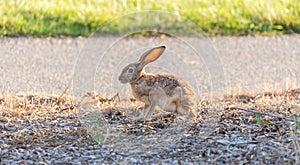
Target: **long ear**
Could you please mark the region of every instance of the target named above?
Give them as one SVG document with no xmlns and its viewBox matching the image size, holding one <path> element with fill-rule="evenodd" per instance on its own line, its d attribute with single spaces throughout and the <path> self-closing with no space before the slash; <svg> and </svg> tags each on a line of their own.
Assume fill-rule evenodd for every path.
<svg viewBox="0 0 300 165">
<path fill-rule="evenodd" d="M 140 57 L 139 62 L 139 69 L 141 69 L 146 65 L 149 63 L 154 61 L 158 59 L 164 51 L 167 48 L 164 46 L 158 46 L 160 47 L 156 47 L 148 51 L 147 51 Z"/>
</svg>

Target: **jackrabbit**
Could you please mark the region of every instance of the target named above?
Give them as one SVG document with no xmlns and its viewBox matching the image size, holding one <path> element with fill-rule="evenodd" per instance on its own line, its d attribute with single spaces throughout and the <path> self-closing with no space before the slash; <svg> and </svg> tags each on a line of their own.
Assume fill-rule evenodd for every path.
<svg viewBox="0 0 300 165">
<path fill-rule="evenodd" d="M 158 59 L 162 54 L 166 48 L 165 46 L 159 46 L 145 52 L 140 58 L 138 62 L 135 62 L 128 65 L 123 69 L 119 77 L 119 81 L 122 83 L 129 83 L 131 86 L 133 96 L 138 100 L 145 103 L 145 107 L 144 112 L 137 119 L 148 119 L 152 114 L 155 106 L 159 106 L 162 109 L 168 112 L 176 112 L 182 115 L 190 117 L 195 117 L 197 109 L 196 98 L 194 93 L 192 89 L 187 83 L 180 79 L 172 75 L 158 74 L 154 74 L 146 73 L 143 69 L 147 64 L 152 62 Z"/>
</svg>

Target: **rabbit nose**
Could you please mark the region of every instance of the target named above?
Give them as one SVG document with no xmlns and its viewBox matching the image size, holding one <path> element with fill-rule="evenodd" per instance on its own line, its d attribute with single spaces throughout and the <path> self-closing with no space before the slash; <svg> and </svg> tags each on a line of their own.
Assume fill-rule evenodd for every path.
<svg viewBox="0 0 300 165">
<path fill-rule="evenodd" d="M 124 83 L 124 77 L 120 76 L 119 76 L 118 80 L 122 83 Z"/>
</svg>

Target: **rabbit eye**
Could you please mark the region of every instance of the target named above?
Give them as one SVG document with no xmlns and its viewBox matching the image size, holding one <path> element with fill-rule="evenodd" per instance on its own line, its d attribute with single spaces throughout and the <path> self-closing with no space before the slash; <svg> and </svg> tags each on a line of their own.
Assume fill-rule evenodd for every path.
<svg viewBox="0 0 300 165">
<path fill-rule="evenodd" d="M 133 73 L 134 69 L 133 71 L 133 68 L 129 68 L 128 71 L 128 73 Z"/>
</svg>

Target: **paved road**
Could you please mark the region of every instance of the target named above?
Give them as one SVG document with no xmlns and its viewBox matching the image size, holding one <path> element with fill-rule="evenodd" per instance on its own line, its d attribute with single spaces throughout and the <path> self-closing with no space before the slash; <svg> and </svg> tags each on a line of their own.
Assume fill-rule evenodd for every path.
<svg viewBox="0 0 300 165">
<path fill-rule="evenodd" d="M 127 85 L 122 85 L 117 81 L 117 77 L 123 67 L 128 63 L 136 60 L 141 53 L 152 46 L 163 44 L 167 46 L 167 49 L 162 57 L 154 63 L 150 65 L 147 69 L 153 72 L 165 72 L 175 74 L 188 81 L 197 89 L 198 94 L 205 95 L 210 93 L 239 92 L 258 92 L 264 89 L 283 89 L 297 85 L 300 81 L 300 35 L 285 35 L 287 36 L 262 37 L 235 37 L 205 38 L 121 38 L 114 37 L 82 38 L 0 38 L 0 93 L 4 94 L 27 93 L 37 93 L 60 94 L 66 87 L 72 79 L 75 93 L 76 94 L 87 91 L 95 90 L 107 96 L 117 92 L 123 91 L 125 93 L 129 90 Z"/>
</svg>

